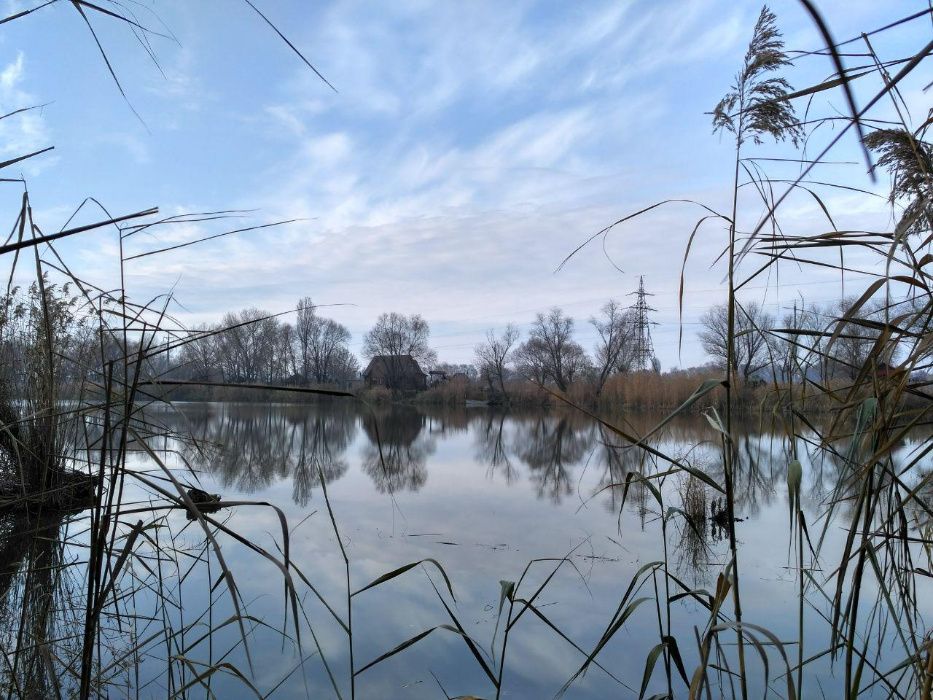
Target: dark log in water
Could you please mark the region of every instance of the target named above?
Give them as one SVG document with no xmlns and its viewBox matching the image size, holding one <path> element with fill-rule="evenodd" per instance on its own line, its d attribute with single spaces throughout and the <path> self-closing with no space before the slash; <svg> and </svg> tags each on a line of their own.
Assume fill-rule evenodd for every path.
<svg viewBox="0 0 933 700">
<path fill-rule="evenodd" d="M 211 494 L 199 489 L 192 487 L 187 490 L 187 494 L 201 513 L 209 514 L 217 511 L 224 507 L 220 502 L 221 498 L 220 494 Z M 188 520 L 195 520 L 195 515 L 188 510 L 187 515 Z"/>
</svg>

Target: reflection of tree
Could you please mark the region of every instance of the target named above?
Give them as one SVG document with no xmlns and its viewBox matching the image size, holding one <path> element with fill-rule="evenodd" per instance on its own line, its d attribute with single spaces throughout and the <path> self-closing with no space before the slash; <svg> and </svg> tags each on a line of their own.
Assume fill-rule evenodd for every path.
<svg viewBox="0 0 933 700">
<path fill-rule="evenodd" d="M 770 440 L 770 436 L 748 434 L 743 439 L 738 441 L 738 450 L 742 453 L 732 462 L 736 465 L 734 490 L 737 496 L 736 501 L 737 506 L 743 509 L 745 515 L 758 515 L 762 504 L 769 505 L 774 495 L 776 479 L 782 476 L 786 482 L 786 471 L 788 459 L 782 457 L 784 451 L 779 449 L 776 455 L 770 448 L 774 447 L 773 443 L 764 444 L 764 440 Z"/>
<path fill-rule="evenodd" d="M 605 492 L 609 495 L 604 504 L 609 512 L 617 512 L 622 506 L 626 478 L 630 472 L 644 473 L 648 455 L 643 449 L 629 445 L 620 445 L 618 437 L 602 424 L 598 425 L 599 444 L 595 456 L 597 467 L 602 468 L 603 473 L 596 487 L 597 492 Z M 641 505 L 645 503 L 646 490 L 641 482 L 636 481 L 629 485 L 629 499 L 636 499 Z"/>
<path fill-rule="evenodd" d="M 320 412 L 308 416 L 300 427 L 293 428 L 291 435 L 292 449 L 298 441 L 298 457 L 293 472 L 293 500 L 302 507 L 308 503 L 313 488 L 321 483 L 321 475 L 329 483 L 341 477 L 348 470 L 348 463 L 342 456 L 352 438 L 355 425 L 353 420 L 334 420 L 334 415 Z"/>
<path fill-rule="evenodd" d="M 733 451 L 735 508 L 737 517 L 746 517 L 758 515 L 762 505 L 769 506 L 775 494 L 775 484 L 786 479 L 786 471 L 790 458 L 782 440 L 772 435 L 742 434 L 734 430 L 735 440 L 731 447 Z M 723 483 L 725 477 L 722 465 L 721 450 L 719 458 L 714 461 L 715 465 L 710 474 L 718 483 Z"/>
<path fill-rule="evenodd" d="M 506 483 L 510 485 L 518 475 L 510 459 L 507 448 L 505 430 L 506 414 L 489 412 L 483 425 L 477 432 L 477 445 L 476 460 L 488 465 L 487 474 L 491 479 L 499 469 L 503 473 Z"/>
<path fill-rule="evenodd" d="M 572 483 L 570 478 L 571 468 L 581 461 L 592 445 L 594 438 L 593 424 L 588 421 L 575 420 L 566 414 L 545 414 L 519 425 L 516 435 L 516 453 L 520 460 L 530 468 L 532 480 L 536 483 L 539 499 L 546 495 L 557 504 L 563 496 L 572 494 Z"/>
<path fill-rule="evenodd" d="M 320 473 L 329 482 L 339 478 L 348 470 L 348 463 L 342 457 L 352 439 L 355 428 L 355 412 L 335 405 L 316 405 L 284 407 L 228 405 L 218 414 L 211 414 L 202 410 L 188 416 L 187 428 L 195 437 L 199 447 L 188 445 L 186 455 L 192 463 L 204 466 L 226 487 L 249 493 L 267 488 L 275 479 L 293 477 L 293 499 L 300 505 L 307 504 L 313 488 L 320 483 Z"/>
<path fill-rule="evenodd" d="M 362 425 L 369 442 L 364 448 L 361 465 L 381 493 L 394 493 L 400 490 L 418 491 L 427 480 L 427 457 L 434 452 L 436 445 L 433 439 L 421 435 L 425 420 L 423 415 L 410 407 L 393 406 L 389 409 L 377 409 L 362 417 Z"/>
<path fill-rule="evenodd" d="M 77 621 L 79 607 L 72 601 L 61 600 L 70 589 L 62 584 L 70 569 L 62 565 L 62 553 L 58 535 L 62 520 L 55 516 L 5 515 L 0 521 L 0 639 L 8 656 L 3 675 L 4 684 L 15 697 L 39 700 L 59 696 L 68 696 L 68 676 L 52 667 L 52 659 L 70 658 L 74 652 L 60 647 L 80 637 L 76 632 L 84 620 Z"/>
</svg>

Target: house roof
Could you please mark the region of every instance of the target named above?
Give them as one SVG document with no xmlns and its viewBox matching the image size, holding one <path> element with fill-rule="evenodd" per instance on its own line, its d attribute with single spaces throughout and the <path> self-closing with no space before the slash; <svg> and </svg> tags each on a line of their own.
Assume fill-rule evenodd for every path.
<svg viewBox="0 0 933 700">
<path fill-rule="evenodd" d="M 404 375 L 412 375 L 425 376 L 425 374 L 414 357 L 409 354 L 403 355 L 377 355 L 372 358 L 363 373 L 364 377 L 370 375 L 376 366 L 381 364 L 384 370 L 388 370 L 390 366 L 397 369 Z"/>
</svg>

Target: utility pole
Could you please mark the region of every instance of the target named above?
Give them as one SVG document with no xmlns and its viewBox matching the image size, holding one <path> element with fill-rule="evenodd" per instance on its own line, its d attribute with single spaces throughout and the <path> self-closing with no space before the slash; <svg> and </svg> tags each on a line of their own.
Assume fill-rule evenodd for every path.
<svg viewBox="0 0 933 700">
<path fill-rule="evenodd" d="M 645 291 L 643 276 L 640 276 L 639 286 L 637 291 L 631 293 L 627 296 L 635 296 L 635 301 L 629 308 L 632 321 L 633 349 L 632 363 L 631 367 L 634 371 L 655 369 L 655 358 L 651 333 L 651 326 L 658 324 L 649 319 L 649 312 L 655 312 L 656 309 L 648 305 L 646 297 L 654 295 Z"/>
</svg>

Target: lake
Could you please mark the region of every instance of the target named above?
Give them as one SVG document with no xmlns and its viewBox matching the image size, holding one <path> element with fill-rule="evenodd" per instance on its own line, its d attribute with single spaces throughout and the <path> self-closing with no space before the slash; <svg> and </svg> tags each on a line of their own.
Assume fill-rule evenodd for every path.
<svg viewBox="0 0 933 700">
<path fill-rule="evenodd" d="M 101 657 L 112 697 L 163 697 L 176 693 L 233 698 L 262 696 L 281 698 L 350 696 L 346 574 L 340 542 L 348 557 L 351 588 L 356 590 L 411 562 L 426 562 L 352 597 L 354 690 L 357 698 L 495 697 L 495 688 L 477 654 L 495 678 L 509 609 L 534 601 L 508 632 L 501 698 L 548 698 L 559 692 L 595 648 L 636 576 L 625 605 L 643 597 L 587 670 L 566 689 L 567 698 L 638 697 L 646 672 L 646 661 L 663 636 L 675 637 L 688 679 L 699 662 L 697 638 L 710 618 L 705 604 L 730 556 L 727 525 L 719 515 L 721 493 L 682 473 L 625 486 L 628 474 L 660 475 L 669 465 L 638 448 L 627 448 L 609 428 L 572 410 L 422 409 L 404 405 L 368 408 L 338 401 L 307 405 L 188 403 L 144 412 L 152 453 L 134 450 L 127 460 L 151 488 L 127 481 L 122 510 L 127 523 L 149 506 L 158 488 L 175 489 L 160 461 L 179 482 L 221 495 L 222 503 L 249 501 L 211 514 L 226 531 L 211 528 L 233 579 L 232 587 L 200 526 L 175 508 L 144 534 L 152 556 L 127 563 L 127 581 L 107 611 Z M 735 432 L 737 535 L 743 619 L 765 629 L 784 645 L 790 667 L 796 663 L 800 582 L 787 479 L 792 446 L 770 426 L 744 419 Z M 48 610 L 62 639 L 80 621 L 66 601 L 82 592 L 86 515 L 61 523 L 7 522 L 0 557 L 8 564 L 0 582 L 5 602 L 7 647 L 24 594 L 22 561 L 54 561 L 59 574 L 31 604 Z M 844 504 L 827 513 L 827 505 L 847 471 L 845 462 L 801 439 L 796 447 L 803 473 L 801 504 L 813 548 L 822 533 L 821 557 L 812 565 L 809 551 L 803 657 L 814 655 L 830 646 L 829 591 L 821 589 L 836 564 L 852 515 Z M 722 436 L 703 415 L 672 420 L 648 444 L 718 484 L 723 483 Z M 762 697 L 767 681 L 776 697 L 786 697 L 785 663 L 769 636 L 760 631 L 746 653 L 751 697 Z M 709 674 L 712 696 L 730 695 L 734 690 L 735 633 L 721 634 Z M 804 697 L 837 697 L 844 679 L 826 654 L 805 667 Z M 867 643 L 873 666 L 886 670 L 904 658 L 892 625 Z M 667 692 L 667 664 L 676 697 L 687 697 L 675 660 L 659 655 L 646 682 L 646 696 Z M 607 422 L 643 436 L 663 418 L 642 414 L 608 417 Z M 299 623 L 280 569 L 263 554 L 282 559 L 286 540 L 289 558 L 305 578 L 293 574 Z M 914 456 L 930 435 L 912 433 L 893 450 L 898 465 Z M 889 697 L 890 689 L 865 670 L 865 697 Z M 868 582 L 862 604 L 866 615 L 886 615 Z M 933 605 L 929 587 L 915 591 L 921 625 Z M 426 637 L 367 669 L 380 656 L 432 627 Z M 512 602 L 502 593 L 530 564 Z M 47 544 L 24 553 L 25 531 Z M 232 588 L 245 621 L 242 628 L 233 620 Z M 932 466 L 926 456 L 904 478 Z M 48 664 L 39 660 L 34 675 L 48 676 Z M 327 501 L 341 536 L 338 544 Z M 928 566 L 920 551 L 915 565 Z"/>
</svg>

